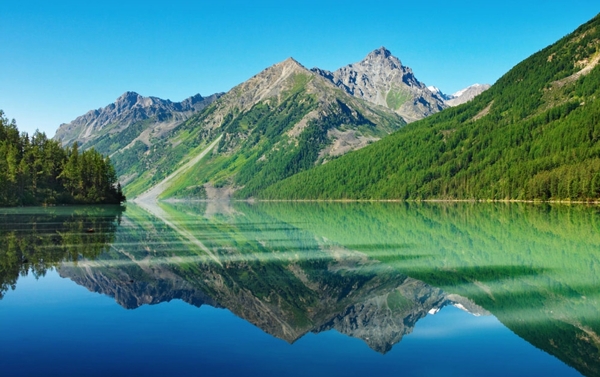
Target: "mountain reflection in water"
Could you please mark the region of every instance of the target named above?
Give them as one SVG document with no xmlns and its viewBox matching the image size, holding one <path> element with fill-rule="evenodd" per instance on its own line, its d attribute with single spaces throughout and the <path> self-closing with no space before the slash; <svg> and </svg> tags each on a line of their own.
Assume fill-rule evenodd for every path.
<svg viewBox="0 0 600 377">
<path fill-rule="evenodd" d="M 127 309 L 179 299 L 198 307 L 205 305 L 226 309 L 272 335 L 292 343 L 310 332 L 317 333 L 332 329 L 363 340 L 375 351 L 385 353 L 412 331 L 419 320 L 451 304 L 474 315 L 493 315 L 520 337 L 588 376 L 600 375 L 599 271 L 600 217 L 597 209 L 585 207 L 477 204 L 446 204 L 238 203 L 234 205 L 195 203 L 161 203 L 161 210 L 168 223 L 131 204 L 113 225 L 93 235 L 106 237 L 94 242 L 93 250 L 74 252 L 69 246 L 81 242 L 60 232 L 60 237 L 41 237 L 37 244 L 49 242 L 66 252 L 46 261 L 57 264 L 59 273 L 92 291 L 110 296 Z M 14 285 L 15 270 L 2 267 L 3 291 Z M 18 271 L 37 270 L 29 255 Z M 102 226 L 82 224 L 74 234 L 86 239 L 85 229 Z M 1 266 L 15 266 L 13 262 Z"/>
</svg>

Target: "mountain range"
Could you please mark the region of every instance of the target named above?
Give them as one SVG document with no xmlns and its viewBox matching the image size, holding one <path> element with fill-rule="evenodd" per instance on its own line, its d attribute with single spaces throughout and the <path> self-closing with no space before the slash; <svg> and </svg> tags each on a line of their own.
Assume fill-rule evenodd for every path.
<svg viewBox="0 0 600 377">
<path fill-rule="evenodd" d="M 438 112 L 450 106 L 440 92 L 433 92 L 417 79 L 410 68 L 406 67 L 385 48 L 381 47 L 367 55 L 366 59 L 331 72 L 316 68 L 309 70 L 291 58 L 267 69 L 229 91 L 205 97 L 196 95 L 178 103 L 128 92 L 106 107 L 91 111 L 69 123 L 60 126 L 54 138 L 66 145 L 77 141 L 85 149 L 93 148 L 111 157 L 127 196 L 137 196 L 191 161 L 218 136 L 222 136 L 215 152 L 206 157 L 204 174 L 190 168 L 178 173 L 178 181 L 170 181 L 166 195 L 204 197 L 226 197 L 239 190 L 246 196 L 252 196 L 268 185 L 372 143 L 411 122 Z"/>
<path fill-rule="evenodd" d="M 267 69 L 234 88 L 182 122 L 147 138 L 140 138 L 145 129 L 144 121 L 125 127 L 110 125 L 117 131 L 103 133 L 103 139 L 90 137 L 82 148 L 94 147 L 103 153 L 110 153 L 126 195 L 146 200 L 174 197 L 200 198 L 321 199 L 445 199 L 595 201 L 600 197 L 600 70 L 600 17 L 596 16 L 569 35 L 519 63 L 490 87 L 477 84 L 448 96 L 435 87 L 427 87 L 415 78 L 413 72 L 383 47 L 372 52 L 362 61 L 331 72 L 317 68 L 309 70 L 291 58 Z M 88 136 L 102 133 L 78 131 L 80 135 Z M 71 141 L 77 137 L 62 137 Z"/>
<path fill-rule="evenodd" d="M 204 98 L 199 93 L 180 102 L 173 102 L 155 97 L 144 97 L 134 92 L 126 92 L 113 103 L 101 108 L 90 111 L 67 124 L 61 124 L 53 138 L 66 146 L 76 142 L 84 146 L 92 145 L 98 150 L 104 153 L 112 153 L 119 148 L 127 147 L 131 143 L 139 140 L 148 146 L 152 137 L 160 137 L 187 119 L 193 114 L 199 112 L 222 95 L 221 93 Z M 119 137 L 118 143 L 113 142 Z"/>
<path fill-rule="evenodd" d="M 407 126 L 376 144 L 273 185 L 258 195 L 264 199 L 404 199 L 590 201 L 597 201 L 600 197 L 600 22 L 599 15 L 569 35 L 529 57 L 509 71 L 490 88 L 466 104 L 448 109 Z M 470 89 L 459 93 L 466 97 Z"/>
</svg>

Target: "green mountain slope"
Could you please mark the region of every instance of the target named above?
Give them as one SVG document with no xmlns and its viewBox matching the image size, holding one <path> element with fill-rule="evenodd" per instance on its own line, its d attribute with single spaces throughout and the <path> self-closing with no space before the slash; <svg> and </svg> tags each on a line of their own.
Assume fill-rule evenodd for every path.
<svg viewBox="0 0 600 377">
<path fill-rule="evenodd" d="M 192 168 L 173 178 L 161 197 L 203 197 L 215 198 L 232 195 L 248 197 L 271 184 L 314 166 L 336 158 L 349 151 L 361 148 L 402 127 L 405 123 L 401 117 L 390 110 L 350 96 L 319 75 L 308 70 L 291 58 L 269 68 L 236 87 L 202 111 L 174 129 L 161 140 L 150 148 L 140 142 L 112 156 L 119 174 L 131 178 L 124 191 L 132 197 L 139 195 L 158 183 L 202 151 L 213 141 L 222 137 L 215 149 Z"/>
<path fill-rule="evenodd" d="M 320 167 L 277 183 L 260 193 L 259 197 L 273 199 L 409 199 L 431 198 L 452 199 L 501 199 L 584 200 L 600 198 L 600 69 L 600 17 L 597 16 L 571 34 L 520 63 L 499 80 L 493 87 L 465 105 L 449 109 L 406 127 L 375 144 Z"/>
</svg>

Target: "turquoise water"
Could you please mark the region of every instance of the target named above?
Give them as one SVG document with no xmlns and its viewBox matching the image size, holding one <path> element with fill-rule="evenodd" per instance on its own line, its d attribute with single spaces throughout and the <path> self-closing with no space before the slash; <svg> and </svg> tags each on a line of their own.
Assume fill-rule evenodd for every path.
<svg viewBox="0 0 600 377">
<path fill-rule="evenodd" d="M 160 212 L 151 213 L 130 204 L 125 212 L 104 208 L 73 208 L 13 210 L 0 213 L 0 334 L 0 371 L 9 376 L 52 375 L 181 375 L 313 375 L 317 376 L 392 375 L 417 376 L 598 376 L 600 357 L 598 302 L 600 237 L 598 209 L 590 207 L 466 204 L 253 204 L 180 203 L 161 205 Z"/>
</svg>

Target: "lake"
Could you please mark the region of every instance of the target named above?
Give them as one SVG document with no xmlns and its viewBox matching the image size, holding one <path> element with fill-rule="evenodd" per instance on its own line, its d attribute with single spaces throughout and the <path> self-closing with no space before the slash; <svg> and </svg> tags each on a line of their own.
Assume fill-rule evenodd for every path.
<svg viewBox="0 0 600 377">
<path fill-rule="evenodd" d="M 600 207 L 559 205 L 447 203 L 230 203 L 180 202 L 161 204 L 155 212 L 129 203 L 125 211 L 112 207 L 69 207 L 2 209 L 0 220 L 0 372 L 6 376 L 226 376 L 393 376 L 600 376 Z"/>
</svg>

